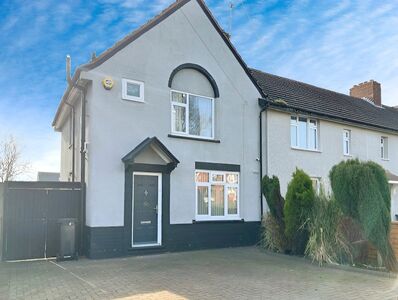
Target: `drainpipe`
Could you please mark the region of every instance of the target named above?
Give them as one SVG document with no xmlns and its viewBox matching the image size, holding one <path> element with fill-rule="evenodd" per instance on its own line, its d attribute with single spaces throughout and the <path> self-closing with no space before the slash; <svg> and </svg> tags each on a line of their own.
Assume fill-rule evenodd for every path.
<svg viewBox="0 0 398 300">
<path fill-rule="evenodd" d="M 263 168 L 263 149 L 262 144 L 263 144 L 262 123 L 262 113 L 267 110 L 268 106 L 268 101 L 264 98 L 259 98 L 258 101 L 259 105 L 261 108 L 259 115 L 259 138 L 260 144 L 259 148 L 260 156 L 259 154 L 260 170 L 260 201 L 261 217 L 262 219 L 263 209 L 263 201 L 262 188 Z"/>
<path fill-rule="evenodd" d="M 86 92 L 85 88 L 75 84 L 75 87 L 81 91 L 81 135 L 80 158 L 80 171 L 81 193 L 81 217 L 80 240 L 81 250 L 85 251 L 83 244 L 84 240 L 84 228 L 86 220 L 86 188 L 85 177 L 86 171 L 85 173 L 86 159 Z"/>
<path fill-rule="evenodd" d="M 70 107 L 71 107 L 72 117 L 72 182 L 76 181 L 75 180 L 75 111 L 74 106 L 69 103 L 65 100 L 65 104 Z M 73 85 L 73 83 L 71 77 L 71 59 L 70 55 L 66 55 L 66 78 L 68 85 Z"/>
<path fill-rule="evenodd" d="M 83 254 L 84 250 L 83 244 L 84 240 L 84 229 L 86 218 L 86 195 L 85 172 L 86 150 L 85 148 L 86 138 L 86 117 L 85 119 L 86 113 L 86 91 L 84 87 L 79 85 L 76 81 L 72 86 L 76 88 L 81 92 L 81 135 L 80 158 L 80 171 L 81 193 L 81 203 L 80 212 L 81 210 L 80 219 L 81 219 L 80 226 L 80 253 Z"/>
<path fill-rule="evenodd" d="M 81 254 L 85 250 L 83 245 L 84 239 L 84 229 L 86 218 L 86 194 L 85 173 L 85 169 L 86 151 L 85 147 L 86 143 L 86 88 L 78 84 L 78 80 L 73 81 L 71 75 L 71 59 L 70 55 L 66 55 L 66 78 L 69 85 L 74 87 L 78 89 L 81 93 L 81 104 L 82 102 L 81 111 L 81 135 L 80 158 L 80 171 L 81 193 L 81 208 L 80 237 L 80 246 Z"/>
<path fill-rule="evenodd" d="M 65 100 L 65 104 L 71 108 L 72 118 L 72 157 L 72 182 L 75 182 L 75 111 L 74 106 L 69 103 L 66 101 Z"/>
</svg>

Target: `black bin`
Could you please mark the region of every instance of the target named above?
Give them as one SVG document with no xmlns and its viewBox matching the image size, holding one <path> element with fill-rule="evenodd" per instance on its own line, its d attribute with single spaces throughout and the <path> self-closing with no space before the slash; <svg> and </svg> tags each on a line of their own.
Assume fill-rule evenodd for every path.
<svg viewBox="0 0 398 300">
<path fill-rule="evenodd" d="M 59 229 L 59 247 L 57 256 L 57 260 L 64 260 L 77 259 L 76 239 L 77 219 L 69 218 L 64 218 L 62 219 L 58 219 Z"/>
</svg>

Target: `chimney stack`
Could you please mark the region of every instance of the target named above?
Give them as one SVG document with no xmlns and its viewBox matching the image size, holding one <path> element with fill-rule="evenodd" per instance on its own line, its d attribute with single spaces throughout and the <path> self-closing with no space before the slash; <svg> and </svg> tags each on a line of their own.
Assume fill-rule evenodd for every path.
<svg viewBox="0 0 398 300">
<path fill-rule="evenodd" d="M 374 103 L 375 105 L 380 106 L 382 105 L 381 100 L 381 86 L 379 82 L 372 80 L 371 80 L 355 85 L 350 89 L 350 96 L 368 100 Z"/>
</svg>

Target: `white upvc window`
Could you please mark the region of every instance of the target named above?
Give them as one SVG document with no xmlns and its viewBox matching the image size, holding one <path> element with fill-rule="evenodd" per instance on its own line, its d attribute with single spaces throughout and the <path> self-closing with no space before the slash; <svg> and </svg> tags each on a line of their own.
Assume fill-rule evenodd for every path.
<svg viewBox="0 0 398 300">
<path fill-rule="evenodd" d="M 195 170 L 196 196 L 196 220 L 239 220 L 239 172 L 199 170 Z"/>
<path fill-rule="evenodd" d="M 321 182 L 321 178 L 317 177 L 312 177 L 311 179 L 314 192 L 318 195 L 320 194 Z"/>
<path fill-rule="evenodd" d="M 139 102 L 144 102 L 144 82 L 134 80 L 126 79 L 122 79 L 122 99 L 127 100 Z"/>
<path fill-rule="evenodd" d="M 351 152 L 351 131 L 349 130 L 343 130 L 343 153 L 345 156 L 349 156 Z"/>
<path fill-rule="evenodd" d="M 291 147 L 295 148 L 311 150 L 319 150 L 319 145 L 318 126 L 318 122 L 317 120 L 299 116 L 291 116 L 290 126 L 291 130 Z"/>
<path fill-rule="evenodd" d="M 173 134 L 200 138 L 213 139 L 214 137 L 214 98 L 207 97 L 184 92 L 175 91 L 171 91 L 171 126 Z"/>
<path fill-rule="evenodd" d="M 381 137 L 380 142 L 380 148 L 381 158 L 387 160 L 388 158 L 388 138 L 386 137 Z"/>
</svg>

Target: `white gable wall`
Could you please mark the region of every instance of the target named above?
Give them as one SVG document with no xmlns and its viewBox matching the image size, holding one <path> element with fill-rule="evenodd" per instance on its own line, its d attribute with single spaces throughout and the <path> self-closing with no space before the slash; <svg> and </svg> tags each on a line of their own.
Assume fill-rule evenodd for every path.
<svg viewBox="0 0 398 300">
<path fill-rule="evenodd" d="M 87 99 L 87 110 L 89 122 L 89 135 L 87 199 L 87 226 L 123 226 L 124 218 L 124 167 L 121 158 L 149 136 L 156 136 L 181 162 L 171 174 L 170 216 L 172 224 L 183 223 L 191 223 L 195 216 L 195 193 L 194 170 L 195 161 L 236 164 L 241 165 L 240 194 L 240 205 L 241 217 L 248 221 L 260 221 L 259 178 L 259 165 L 258 161 L 259 133 L 257 99 L 260 94 L 206 16 L 196 1 L 191 1 L 180 9 L 101 65 L 83 75 L 93 81 Z M 169 76 L 176 67 L 185 63 L 195 63 L 206 69 L 214 77 L 220 92 L 220 97 L 215 99 L 215 138 L 220 140 L 220 144 L 214 143 L 170 138 L 171 124 L 170 89 L 168 85 Z M 137 80 L 145 82 L 145 103 L 121 100 L 121 78 Z M 107 76 L 112 77 L 115 83 L 113 89 L 108 91 L 102 87 L 101 80 Z M 207 86 L 201 94 L 209 93 Z"/>
</svg>

